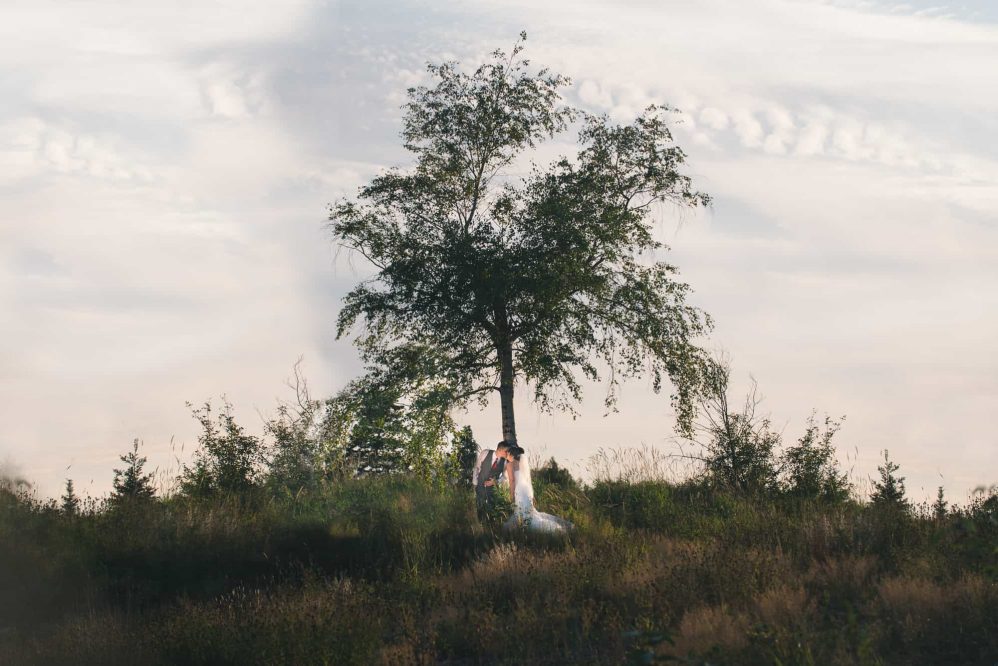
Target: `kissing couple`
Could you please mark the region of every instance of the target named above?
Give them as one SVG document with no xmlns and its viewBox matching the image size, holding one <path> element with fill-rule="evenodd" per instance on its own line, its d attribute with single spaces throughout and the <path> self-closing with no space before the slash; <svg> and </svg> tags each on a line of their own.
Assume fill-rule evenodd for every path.
<svg viewBox="0 0 998 666">
<path fill-rule="evenodd" d="M 492 524 L 496 510 L 496 486 L 503 481 L 507 481 L 513 501 L 513 512 L 503 525 L 503 529 L 525 528 L 531 531 L 546 532 L 562 532 L 573 529 L 574 525 L 569 521 L 557 516 L 536 510 L 528 457 L 524 449 L 514 444 L 509 444 L 505 440 L 499 442 L 494 450 L 484 450 L 479 452 L 473 474 L 473 485 L 475 489 L 479 521 Z"/>
</svg>

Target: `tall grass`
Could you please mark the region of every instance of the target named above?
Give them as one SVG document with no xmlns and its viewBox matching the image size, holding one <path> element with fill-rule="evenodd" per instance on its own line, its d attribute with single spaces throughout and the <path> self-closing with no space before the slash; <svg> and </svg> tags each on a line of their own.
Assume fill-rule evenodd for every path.
<svg viewBox="0 0 998 666">
<path fill-rule="evenodd" d="M 998 660 L 998 509 L 989 494 L 944 517 L 898 512 L 855 502 L 823 503 L 738 495 L 699 483 L 605 476 L 585 488 L 538 475 L 536 494 L 540 508 L 570 517 L 579 529 L 563 538 L 485 532 L 477 522 L 470 491 L 402 478 L 356 478 L 280 499 L 254 492 L 195 501 L 178 496 L 156 501 L 85 506 L 77 516 L 66 515 L 9 484 L 0 489 L 0 664 L 165 664 L 648 663 L 657 660 L 726 664 L 990 664 Z"/>
</svg>

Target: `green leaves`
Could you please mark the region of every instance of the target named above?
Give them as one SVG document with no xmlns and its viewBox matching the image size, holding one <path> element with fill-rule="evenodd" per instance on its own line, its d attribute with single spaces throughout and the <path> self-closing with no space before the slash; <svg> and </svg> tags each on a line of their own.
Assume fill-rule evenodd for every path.
<svg viewBox="0 0 998 666">
<path fill-rule="evenodd" d="M 509 411 L 514 382 L 527 383 L 542 409 L 570 409 L 581 396 L 581 378 L 609 377 L 608 408 L 613 408 L 619 381 L 648 373 L 657 392 L 666 376 L 676 389 L 673 399 L 683 428 L 689 428 L 707 362 L 697 343 L 711 327 L 709 317 L 685 302 L 690 288 L 677 280 L 674 266 L 644 259 L 663 246 L 652 237 L 648 216 L 654 205 L 665 202 L 686 207 L 707 206 L 710 197 L 693 189 L 691 179 L 680 172 L 686 156 L 674 142 L 666 120 L 667 107 L 651 106 L 630 125 L 616 126 L 607 117 L 589 115 L 563 104 L 559 92 L 570 81 L 546 70 L 534 71 L 521 56 L 523 34 L 510 55 L 496 50 L 490 60 L 468 74 L 452 62 L 429 66 L 437 85 L 410 89 L 402 131 L 403 144 L 416 158 L 410 170 L 387 170 L 360 190 L 357 201 L 340 201 L 330 209 L 331 231 L 339 243 L 369 259 L 377 273 L 347 294 L 338 321 L 339 337 L 360 329 L 355 341 L 374 372 L 385 373 L 414 349 L 434 360 L 422 367 L 449 385 L 455 405 L 503 386 Z M 574 159 L 564 157 L 545 167 L 534 165 L 526 176 L 514 176 L 525 152 L 577 123 L 579 150 Z"/>
<path fill-rule="evenodd" d="M 904 477 L 895 476 L 901 467 L 890 460 L 887 449 L 883 450 L 884 458 L 884 463 L 877 468 L 881 479 L 873 482 L 873 491 L 870 498 L 871 503 L 876 506 L 886 506 L 896 508 L 902 511 L 908 511 L 911 507 L 910 503 L 906 496 Z"/>
<path fill-rule="evenodd" d="M 188 496 L 203 498 L 243 492 L 253 487 L 258 479 L 261 464 L 263 460 L 263 445 L 260 439 L 245 432 L 244 428 L 237 423 L 232 412 L 232 406 L 227 400 L 223 400 L 223 406 L 213 418 L 213 408 L 209 400 L 198 409 L 187 403 L 201 428 L 191 465 L 184 464 L 179 480 L 182 492 Z"/>
<path fill-rule="evenodd" d="M 455 434 L 455 426 L 448 413 L 455 400 L 452 382 L 434 372 L 435 359 L 432 351 L 411 347 L 400 347 L 387 351 L 382 366 L 371 368 L 367 375 L 352 382 L 328 403 L 324 431 L 327 437 L 326 446 L 336 450 L 342 455 L 346 468 L 358 475 L 385 474 L 408 471 L 428 480 L 447 463 L 443 459 L 450 437 Z"/>
<path fill-rule="evenodd" d="M 781 465 L 786 478 L 786 491 L 793 496 L 805 499 L 820 499 L 830 503 L 843 501 L 849 496 L 850 485 L 845 474 L 838 469 L 832 439 L 841 426 L 841 421 L 836 421 L 826 415 L 823 429 L 819 428 L 812 413 L 808 420 L 805 432 L 795 445 L 788 448 L 781 456 Z"/>
<path fill-rule="evenodd" d="M 528 60 L 518 58 L 526 35 L 522 33 L 510 56 L 499 50 L 492 53 L 492 61 L 479 66 L 472 74 L 462 73 L 454 61 L 427 67 L 438 81 L 436 86 L 408 89 L 410 100 L 404 107 L 405 117 L 402 135 L 405 147 L 418 156 L 418 171 L 431 174 L 436 178 L 476 172 L 481 177 L 511 163 L 521 151 L 564 130 L 575 111 L 559 104 L 559 89 L 570 83 L 566 77 L 551 74 L 544 70 L 532 75 Z M 474 206 L 475 187 L 467 192 Z"/>
</svg>

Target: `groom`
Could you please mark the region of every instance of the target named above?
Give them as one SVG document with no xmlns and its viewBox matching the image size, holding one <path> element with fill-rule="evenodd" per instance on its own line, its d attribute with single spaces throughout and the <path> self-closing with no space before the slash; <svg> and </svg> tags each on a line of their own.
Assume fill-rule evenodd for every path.
<svg viewBox="0 0 998 666">
<path fill-rule="evenodd" d="M 511 446 L 504 441 L 500 441 L 497 445 L 495 450 L 484 450 L 479 453 L 473 473 L 473 484 L 476 494 L 476 500 L 479 520 L 484 523 L 491 523 L 495 518 L 495 487 L 504 477 L 506 463 L 512 460 Z"/>
</svg>

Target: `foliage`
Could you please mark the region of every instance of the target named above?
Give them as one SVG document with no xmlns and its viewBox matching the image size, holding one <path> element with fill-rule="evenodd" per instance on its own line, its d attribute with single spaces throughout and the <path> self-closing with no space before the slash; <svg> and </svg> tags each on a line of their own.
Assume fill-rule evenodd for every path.
<svg viewBox="0 0 998 666">
<path fill-rule="evenodd" d="M 542 409 L 570 409 L 580 397 L 579 375 L 599 379 L 598 362 L 608 369 L 607 406 L 613 405 L 619 380 L 649 372 L 656 392 L 665 376 L 672 381 L 681 428 L 689 427 L 705 362 L 696 341 L 710 326 L 706 316 L 685 302 L 689 287 L 675 279 L 675 266 L 641 260 L 665 248 L 651 236 L 650 214 L 658 203 L 694 208 L 709 202 L 680 171 L 686 156 L 673 142 L 664 107 L 651 107 L 628 126 L 615 126 L 605 117 L 588 116 L 562 104 L 559 92 L 569 80 L 546 70 L 532 71 L 519 42 L 509 56 L 500 51 L 470 74 L 458 70 L 456 62 L 428 66 L 437 85 L 409 89 L 401 138 L 416 160 L 410 170 L 391 169 L 360 190 L 357 201 L 342 200 L 329 209 L 333 237 L 371 262 L 376 274 L 348 293 L 338 319 L 338 335 L 345 335 L 361 322 L 364 327 L 356 342 L 373 371 L 396 376 L 395 386 L 431 377 L 439 382 L 439 396 L 448 406 L 500 392 L 504 439 L 514 443 L 513 391 L 517 381 L 527 383 Z M 529 151 L 579 120 L 577 157 L 563 158 L 546 167 L 534 166 L 522 180 L 513 177 Z"/>
<path fill-rule="evenodd" d="M 178 497 L 140 503 L 135 512 L 85 511 L 72 521 L 28 495 L 0 492 L 0 640 L 0 663 L 156 664 L 179 663 L 623 663 L 627 658 L 694 663 L 876 663 L 887 664 L 990 663 L 998 652 L 993 620 L 998 612 L 998 572 L 988 568 L 998 541 L 995 493 L 986 491 L 941 521 L 915 516 L 898 521 L 879 509 L 850 503 L 785 503 L 776 498 L 726 491 L 701 482 L 604 482 L 585 488 L 572 509 L 578 530 L 566 540 L 523 535 L 493 537 L 478 527 L 469 490 L 393 475 L 343 480 L 264 503 L 242 503 L 220 495 L 195 504 Z M 496 641 L 496 628 L 512 628 L 518 640 Z"/>
<path fill-rule="evenodd" d="M 446 400 L 441 398 L 439 384 L 432 379 L 414 381 L 406 385 L 397 382 L 394 373 L 374 371 L 351 382 L 328 403 L 326 432 L 330 433 L 330 447 L 342 451 L 346 466 L 357 475 L 408 473 L 427 479 L 433 477 L 445 464 L 445 455 L 456 430 Z"/>
<path fill-rule="evenodd" d="M 456 433 L 452 446 L 448 462 L 447 476 L 460 486 L 471 488 L 475 466 L 480 447 L 475 439 L 470 426 L 465 426 Z"/>
<path fill-rule="evenodd" d="M 795 445 L 788 448 L 781 454 L 781 470 L 783 474 L 785 491 L 791 496 L 802 499 L 819 499 L 830 502 L 841 502 L 849 497 L 850 485 L 845 474 L 839 471 L 832 439 L 841 426 L 841 422 L 825 417 L 823 430 L 816 424 L 813 412 L 808 420 L 807 427 L 804 434 Z"/>
<path fill-rule="evenodd" d="M 729 399 L 730 363 L 723 355 L 713 359 L 705 390 L 700 399 L 698 417 L 693 428 L 694 436 L 685 441 L 698 449 L 700 453 L 688 453 L 681 439 L 681 457 L 692 460 L 702 465 L 701 472 L 712 485 L 748 493 L 784 496 L 795 500 L 820 501 L 833 503 L 847 501 L 852 489 L 847 477 L 839 468 L 832 440 L 841 427 L 841 421 L 835 421 L 826 415 L 822 427 L 816 423 L 814 412 L 808 419 L 804 434 L 793 445 L 784 448 L 781 434 L 773 430 L 769 419 L 756 414 L 761 401 L 754 379 L 739 411 L 735 411 Z"/>
<path fill-rule="evenodd" d="M 700 398 L 699 420 L 693 426 L 693 442 L 704 452 L 694 457 L 702 463 L 707 478 L 717 486 L 753 493 L 765 493 L 777 489 L 776 451 L 781 443 L 780 435 L 772 430 L 769 419 L 757 417 L 756 411 L 761 400 L 754 383 L 740 411 L 735 411 L 729 401 L 730 364 L 724 359 L 715 359 L 707 376 L 706 389 Z"/>
<path fill-rule="evenodd" d="M 896 472 L 900 469 L 899 465 L 891 461 L 887 450 L 884 449 L 884 463 L 877 468 L 881 478 L 873 482 L 874 491 L 871 495 L 870 500 L 873 505 L 893 508 L 904 511 L 910 510 L 910 504 L 906 497 L 905 491 L 904 478 L 896 476 Z"/>
<path fill-rule="evenodd" d="M 119 458 L 126 466 L 122 469 L 115 469 L 114 473 L 112 501 L 119 504 L 129 502 L 148 500 L 155 496 L 155 490 L 152 484 L 152 474 L 143 474 L 143 468 L 148 459 L 138 455 L 139 441 L 137 437 L 133 442 L 133 449 Z M 67 482 L 67 496 L 72 491 L 71 482 Z"/>
<path fill-rule="evenodd" d="M 63 496 L 60 498 L 61 504 L 61 508 L 64 514 L 69 515 L 75 515 L 79 512 L 80 502 L 79 498 L 75 495 L 74 485 L 72 479 L 67 479 Z"/>
<path fill-rule="evenodd" d="M 279 405 L 277 415 L 265 422 L 265 432 L 273 439 L 267 462 L 267 483 L 273 490 L 286 492 L 293 495 L 310 488 L 314 488 L 327 476 L 322 454 L 322 442 L 313 435 L 315 416 L 314 408 L 322 403 L 318 403 L 314 406 L 310 404 L 301 411 L 296 412 L 286 405 Z"/>
<path fill-rule="evenodd" d="M 344 416 L 332 400 L 322 401 L 312 399 L 302 370 L 300 357 L 294 367 L 294 383 L 290 385 L 295 393 L 295 402 L 279 404 L 276 416 L 269 418 L 264 425 L 264 437 L 271 439 L 263 443 L 266 461 L 266 485 L 274 494 L 295 496 L 309 490 L 316 490 L 321 484 L 341 479 L 347 472 L 340 432 L 344 424 L 339 420 Z"/>
<path fill-rule="evenodd" d="M 580 486 L 569 470 L 558 465 L 557 461 L 552 457 L 538 468 L 531 471 L 532 480 L 535 484 L 542 484 L 550 486 L 556 486 L 564 490 L 578 490 Z"/>
<path fill-rule="evenodd" d="M 254 487 L 262 460 L 262 447 L 259 438 L 245 433 L 245 429 L 235 421 L 230 403 L 223 398 L 223 407 L 214 420 L 210 400 L 197 410 L 187 403 L 201 427 L 201 432 L 198 437 L 198 449 L 194 452 L 192 465 L 184 464 L 180 480 L 181 492 L 187 496 L 203 498 L 231 493 L 242 493 Z"/>
<path fill-rule="evenodd" d="M 976 489 L 972 501 L 965 507 L 953 508 L 949 514 L 959 529 L 958 535 L 953 546 L 966 557 L 984 562 L 981 570 L 993 578 L 998 579 L 998 484 L 990 487 L 981 486 Z"/>
<path fill-rule="evenodd" d="M 352 382 L 329 400 L 313 400 L 298 362 L 294 367 L 294 400 L 279 403 L 275 415 L 265 419 L 261 436 L 251 435 L 235 420 L 229 402 L 214 418 L 210 402 L 192 412 L 202 427 L 191 464 L 185 464 L 178 480 L 182 495 L 199 498 L 241 496 L 263 490 L 271 497 L 293 497 L 354 476 L 394 474 L 404 473 L 443 483 L 460 478 L 463 464 L 470 471 L 468 444 L 477 448 L 469 429 L 459 433 L 436 389 L 438 385 L 431 378 L 405 387 L 394 384 L 395 375 L 373 372 Z"/>
<path fill-rule="evenodd" d="M 937 492 L 937 496 L 932 506 L 932 514 L 937 520 L 941 520 L 945 518 L 947 514 L 948 504 L 945 499 L 943 486 L 939 486 Z"/>
</svg>

